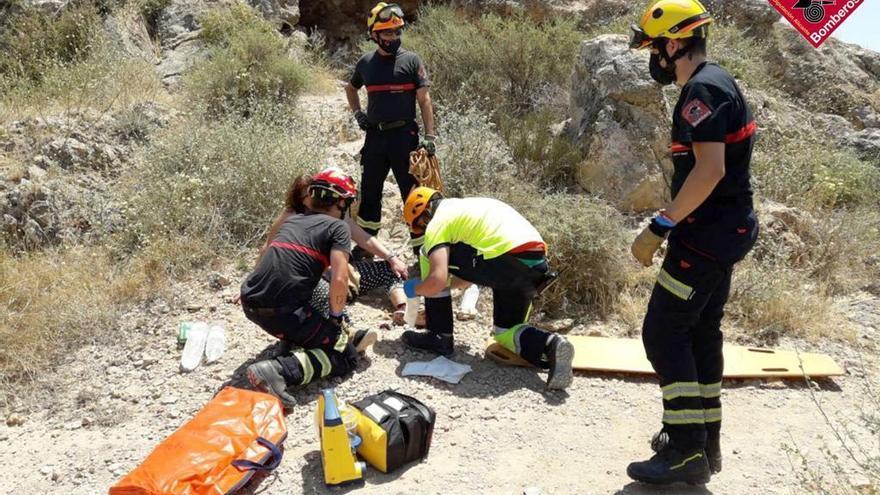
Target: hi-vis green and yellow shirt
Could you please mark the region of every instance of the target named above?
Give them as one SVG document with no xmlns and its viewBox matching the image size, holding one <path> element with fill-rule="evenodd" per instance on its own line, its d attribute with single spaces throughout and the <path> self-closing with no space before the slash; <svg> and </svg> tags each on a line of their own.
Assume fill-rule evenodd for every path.
<svg viewBox="0 0 880 495">
<path fill-rule="evenodd" d="M 513 208 L 503 202 L 489 198 L 466 198 L 462 199 L 442 199 L 426 229 L 420 257 L 421 278 L 427 278 L 430 271 L 428 257 L 432 251 L 442 246 L 463 243 L 473 247 L 484 259 L 491 259 L 523 247 L 544 247 L 544 241 L 535 228 Z"/>
</svg>

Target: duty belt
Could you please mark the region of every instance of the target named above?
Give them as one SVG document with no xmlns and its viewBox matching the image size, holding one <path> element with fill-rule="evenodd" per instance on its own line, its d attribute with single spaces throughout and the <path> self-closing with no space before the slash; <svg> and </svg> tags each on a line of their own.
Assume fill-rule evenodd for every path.
<svg viewBox="0 0 880 495">
<path fill-rule="evenodd" d="M 380 122 L 376 124 L 376 128 L 381 131 L 384 131 L 396 129 L 406 126 L 410 121 L 408 120 L 395 120 L 397 121 Z"/>
</svg>

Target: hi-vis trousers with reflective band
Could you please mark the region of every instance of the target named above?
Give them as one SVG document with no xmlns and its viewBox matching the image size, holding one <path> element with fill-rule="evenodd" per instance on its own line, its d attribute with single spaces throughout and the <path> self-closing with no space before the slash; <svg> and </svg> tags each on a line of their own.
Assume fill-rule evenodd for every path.
<svg viewBox="0 0 880 495">
<path fill-rule="evenodd" d="M 707 435 L 718 435 L 721 423 L 721 383 L 723 371 L 722 336 L 720 326 L 730 289 L 732 266 L 718 263 L 671 240 L 651 296 L 643 327 L 643 340 L 647 355 L 659 377 L 663 400 L 663 425 L 674 445 L 683 450 L 705 446 Z"/>
<path fill-rule="evenodd" d="M 493 299 L 493 321 L 495 328 L 494 338 L 499 343 L 537 367 L 548 368 L 543 355 L 550 333 L 546 331 L 527 324 L 532 302 L 536 294 L 536 287 L 542 280 L 549 267 L 542 253 L 532 253 L 506 254 L 487 260 L 478 254 L 476 250 L 467 244 L 460 243 L 450 246 L 450 273 L 459 278 L 492 289 Z M 428 330 L 440 333 L 452 333 L 453 327 L 451 297 L 426 299 L 426 313 Z"/>
<path fill-rule="evenodd" d="M 255 323 L 268 333 L 290 344 L 291 348 L 287 353 L 276 358 L 282 366 L 282 373 L 288 386 L 304 385 L 318 379 L 345 375 L 356 366 L 358 356 L 345 331 L 333 321 L 325 318 L 316 310 L 307 305 L 302 307 L 279 312 L 270 316 L 245 312 L 246 317 Z"/>
<path fill-rule="evenodd" d="M 381 227 L 383 185 L 390 169 L 393 173 L 399 188 L 402 200 L 405 202 L 409 192 L 416 184 L 415 178 L 409 174 L 409 153 L 417 148 L 419 140 L 418 135 L 418 125 L 414 121 L 408 125 L 395 129 L 383 131 L 374 128 L 367 131 L 361 155 L 362 176 L 360 186 L 360 199 L 356 221 L 363 229 L 372 235 L 376 235 Z M 415 249 L 423 243 L 423 236 L 416 236 L 410 242 Z"/>
</svg>

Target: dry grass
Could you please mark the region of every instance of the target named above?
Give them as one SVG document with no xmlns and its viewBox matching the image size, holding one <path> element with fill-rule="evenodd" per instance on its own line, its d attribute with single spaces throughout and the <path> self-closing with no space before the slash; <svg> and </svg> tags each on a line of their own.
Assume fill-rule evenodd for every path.
<svg viewBox="0 0 880 495">
<path fill-rule="evenodd" d="M 55 36 L 63 38 L 70 36 L 79 43 L 67 49 L 69 53 L 58 48 L 27 51 L 18 55 L 20 65 L 36 72 L 38 76 L 23 72 L 0 71 L 0 123 L 32 117 L 42 117 L 67 113 L 83 113 L 87 110 L 96 110 L 103 113 L 127 109 L 136 104 L 149 101 L 169 101 L 170 97 L 150 61 L 127 56 L 106 33 L 95 27 L 94 12 L 87 9 L 89 21 L 73 35 L 64 33 L 74 28 L 67 27 Z M 138 13 L 132 9 L 123 9 L 117 14 L 119 22 L 140 25 L 130 19 Z M 49 41 L 30 41 L 30 45 L 43 46 Z M 32 37 L 44 36 L 42 32 L 25 34 Z M 65 20 L 59 19 L 47 25 L 52 26 Z M 54 30 L 63 29 L 56 26 Z"/>
<path fill-rule="evenodd" d="M 53 357 L 77 344 L 101 338 L 110 330 L 119 314 L 119 304 L 125 300 L 126 292 L 116 291 L 125 281 L 124 274 L 118 272 L 105 252 L 99 249 L 78 248 L 64 251 L 48 251 L 15 257 L 0 251 L 0 321 L 0 386 L 25 379 L 50 364 Z"/>
<path fill-rule="evenodd" d="M 793 270 L 784 265 L 765 265 L 750 258 L 738 265 L 734 272 L 734 282 L 727 308 L 728 315 L 735 320 L 738 327 L 749 329 L 740 337 L 766 345 L 775 345 L 780 337 L 799 337 L 817 343 L 827 339 L 851 340 L 854 336 L 853 329 L 846 324 L 846 318 L 837 309 L 826 284 L 810 280 L 807 274 Z"/>
</svg>

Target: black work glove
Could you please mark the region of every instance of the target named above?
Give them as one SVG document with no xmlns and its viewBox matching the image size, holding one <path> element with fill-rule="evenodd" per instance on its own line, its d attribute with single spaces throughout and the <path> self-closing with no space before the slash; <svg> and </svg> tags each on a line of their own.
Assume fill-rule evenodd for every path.
<svg viewBox="0 0 880 495">
<path fill-rule="evenodd" d="M 370 123 L 366 114 L 362 110 L 358 110 L 354 113 L 354 117 L 358 125 L 362 130 L 366 131 L 370 128 Z"/>
<path fill-rule="evenodd" d="M 424 148 L 429 156 L 433 156 L 436 151 L 436 146 L 435 142 L 437 137 L 433 135 L 425 135 L 422 141 L 420 142 L 419 147 Z"/>
</svg>

